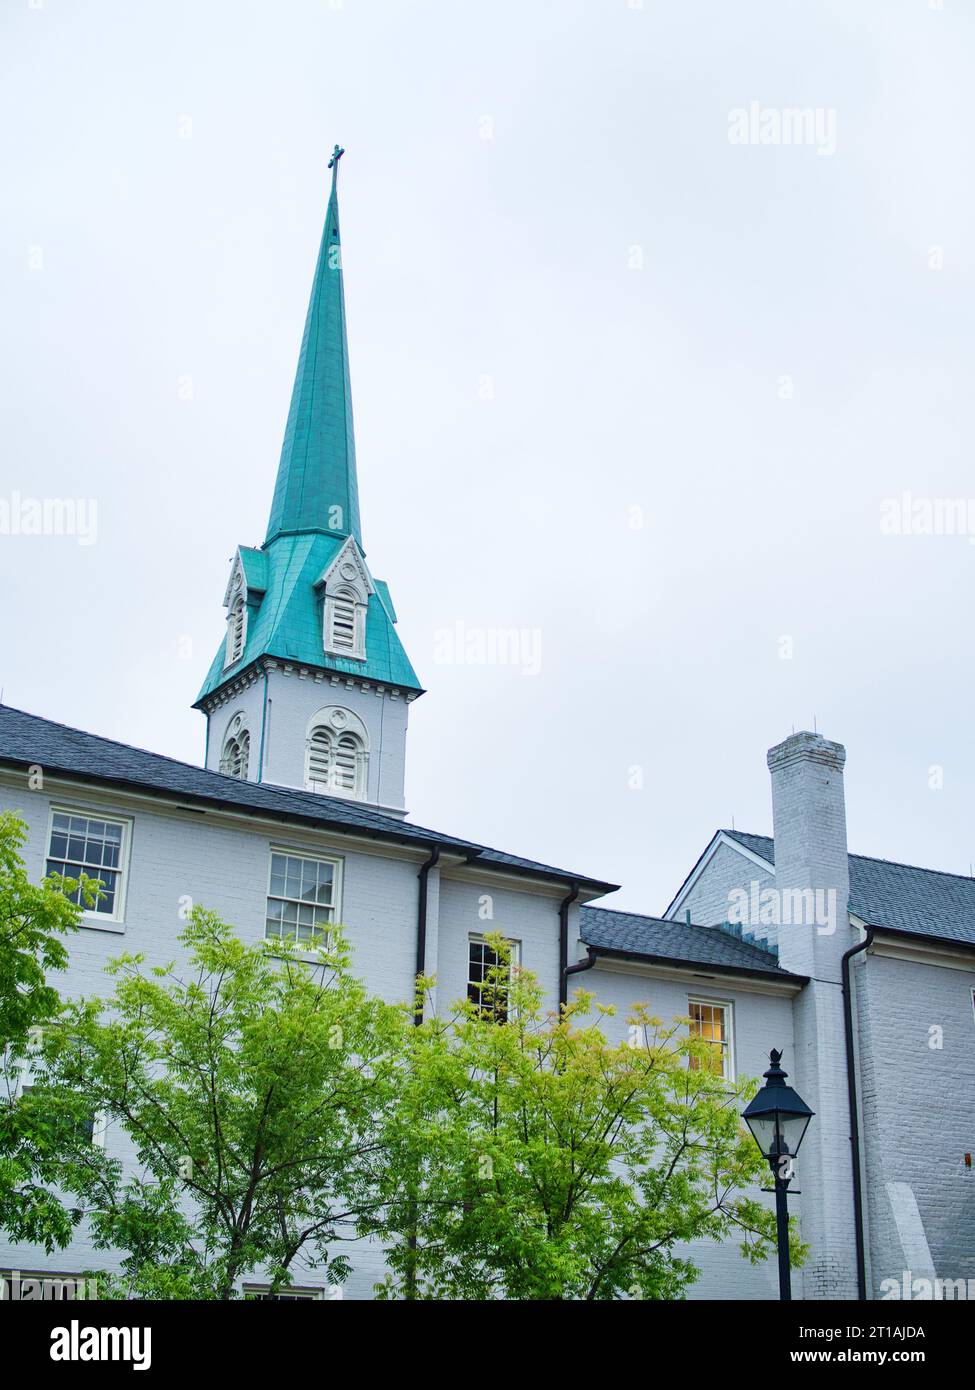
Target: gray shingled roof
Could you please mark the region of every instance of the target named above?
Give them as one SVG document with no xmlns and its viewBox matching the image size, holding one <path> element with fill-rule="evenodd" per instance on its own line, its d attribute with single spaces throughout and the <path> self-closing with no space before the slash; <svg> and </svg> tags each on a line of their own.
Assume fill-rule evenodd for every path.
<svg viewBox="0 0 975 1390">
<path fill-rule="evenodd" d="M 706 927 L 585 905 L 580 911 L 580 933 L 584 942 L 598 951 L 647 958 L 661 963 L 672 962 L 677 965 L 697 964 L 721 971 L 735 971 L 799 982 L 804 979 L 781 968 L 774 953 L 737 939 L 719 927 Z"/>
<path fill-rule="evenodd" d="M 975 879 L 958 875 L 885 860 L 849 854 L 850 911 L 870 925 L 893 931 L 907 932 L 975 946 Z M 774 840 L 770 837 L 726 829 L 725 834 L 774 865 Z"/>
<path fill-rule="evenodd" d="M 499 851 L 472 842 L 427 829 L 343 799 L 241 780 L 91 734 L 5 706 L 0 706 L 0 762 L 20 766 L 41 765 L 48 773 L 61 773 L 105 784 L 158 791 L 186 802 L 202 802 L 380 839 L 458 852 L 481 864 L 606 892 L 615 891 L 617 885 Z"/>
</svg>

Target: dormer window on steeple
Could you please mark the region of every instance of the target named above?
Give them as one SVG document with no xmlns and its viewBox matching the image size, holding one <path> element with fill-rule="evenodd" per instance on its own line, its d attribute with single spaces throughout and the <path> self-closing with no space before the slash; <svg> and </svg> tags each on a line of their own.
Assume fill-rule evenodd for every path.
<svg viewBox="0 0 975 1390">
<path fill-rule="evenodd" d="M 242 658 L 246 637 L 246 605 L 242 594 L 238 594 L 232 601 L 228 617 L 228 628 L 226 646 L 225 668 L 234 664 Z"/>
<path fill-rule="evenodd" d="M 365 638 L 366 605 L 355 591 L 348 587 L 342 587 L 333 594 L 326 594 L 324 645 L 327 652 L 352 658 L 365 659 Z"/>
</svg>

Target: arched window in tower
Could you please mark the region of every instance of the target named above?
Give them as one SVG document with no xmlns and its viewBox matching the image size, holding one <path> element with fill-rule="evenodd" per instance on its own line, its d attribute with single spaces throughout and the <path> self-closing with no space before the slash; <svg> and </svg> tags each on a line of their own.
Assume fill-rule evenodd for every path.
<svg viewBox="0 0 975 1390">
<path fill-rule="evenodd" d="M 244 780 L 248 777 L 250 741 L 248 730 L 243 730 L 227 738 L 221 757 L 220 770 L 226 774 Z"/>
<path fill-rule="evenodd" d="M 246 636 L 246 607 L 243 596 L 238 596 L 233 602 L 228 617 L 228 626 L 226 650 L 225 668 L 231 666 L 241 658 L 244 648 Z"/>
<path fill-rule="evenodd" d="M 347 710 L 334 709 L 315 720 L 309 732 L 307 745 L 305 785 L 308 790 L 318 793 L 361 800 L 366 797 L 368 758 L 364 733 L 348 726 L 353 723 L 359 725 L 360 721 Z"/>
<path fill-rule="evenodd" d="M 351 587 L 343 587 L 326 596 L 324 645 L 326 650 L 337 655 L 361 659 L 365 657 L 365 629 L 366 605 Z"/>
</svg>

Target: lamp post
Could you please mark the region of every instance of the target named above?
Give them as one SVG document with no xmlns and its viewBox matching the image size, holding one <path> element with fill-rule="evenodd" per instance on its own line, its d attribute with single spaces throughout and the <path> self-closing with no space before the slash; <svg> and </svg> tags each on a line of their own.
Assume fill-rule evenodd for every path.
<svg viewBox="0 0 975 1390">
<path fill-rule="evenodd" d="M 792 1088 L 786 1085 L 787 1074 L 780 1066 L 782 1052 L 773 1049 L 770 1053 L 770 1068 L 764 1074 L 766 1084 L 756 1095 L 743 1112 L 743 1117 L 761 1151 L 768 1161 L 773 1173 L 776 1210 L 780 1301 L 791 1301 L 791 1280 L 789 1251 L 787 1198 L 789 1185 L 794 1174 L 794 1161 L 809 1122 L 814 1113 Z"/>
</svg>

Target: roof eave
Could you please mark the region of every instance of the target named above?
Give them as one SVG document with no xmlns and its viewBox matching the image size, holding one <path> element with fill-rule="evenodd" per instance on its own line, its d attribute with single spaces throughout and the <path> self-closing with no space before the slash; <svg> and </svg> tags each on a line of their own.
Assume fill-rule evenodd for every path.
<svg viewBox="0 0 975 1390">
<path fill-rule="evenodd" d="M 739 975 L 770 980 L 785 984 L 791 983 L 799 987 L 809 984 L 809 977 L 779 969 L 764 970 L 757 967 L 680 959 L 657 954 L 606 948 L 583 941 L 587 948 L 595 952 L 598 956 L 644 963 L 680 970 L 687 970 L 699 973 L 704 970 L 721 974 Z"/>
</svg>

